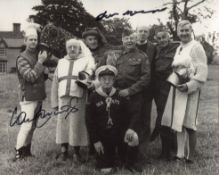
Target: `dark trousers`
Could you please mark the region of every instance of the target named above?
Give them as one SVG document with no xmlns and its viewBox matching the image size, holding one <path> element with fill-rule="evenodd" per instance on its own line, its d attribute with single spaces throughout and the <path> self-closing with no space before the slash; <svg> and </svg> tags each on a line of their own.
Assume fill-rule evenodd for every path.
<svg viewBox="0 0 219 175">
<path fill-rule="evenodd" d="M 171 152 L 176 152 L 176 135 L 170 128 L 165 126 L 161 126 L 160 131 L 159 129 L 160 133 L 162 149 L 161 154 L 163 157 L 169 158 L 171 156 Z"/>
<path fill-rule="evenodd" d="M 97 168 L 101 169 L 102 168 L 108 168 L 113 167 L 116 165 L 116 161 L 121 163 L 119 164 L 122 165 L 130 167 L 136 163 L 137 162 L 138 152 L 138 147 L 131 147 L 126 144 L 122 139 L 116 143 L 117 142 L 111 142 L 114 140 L 111 140 L 101 139 L 101 143 L 103 144 L 104 150 L 104 154 L 98 155 L 100 154 L 96 154 L 96 156 Z"/>
<path fill-rule="evenodd" d="M 116 150 L 117 144 L 114 140 L 113 142 L 114 139 L 108 140 L 104 138 L 100 140 L 103 146 L 104 150 L 104 154 L 96 154 L 97 169 L 98 168 L 109 168 L 114 166 L 115 162 Z"/>
<path fill-rule="evenodd" d="M 165 81 L 158 81 L 160 80 L 156 81 L 156 83 L 154 83 L 153 98 L 155 102 L 157 111 L 157 118 L 155 127 L 159 127 L 158 128 L 161 126 L 161 122 L 163 114 L 167 100 L 169 93 L 170 88 L 170 84 Z"/>
<path fill-rule="evenodd" d="M 150 88 L 147 88 L 144 92 L 144 96 L 143 94 L 144 100 L 143 98 L 142 113 L 142 121 L 144 124 L 144 131 L 148 137 L 150 134 L 150 130 L 151 116 L 152 100 L 154 99 L 156 105 L 157 113 L 158 114 L 156 122 L 156 126 L 160 126 L 161 121 L 165 106 L 169 92 L 170 88 L 170 85 L 165 81 L 161 81 L 157 80 L 156 83 L 151 84 Z"/>
<path fill-rule="evenodd" d="M 148 140 L 150 136 L 150 131 L 151 133 L 150 129 L 151 117 L 151 112 L 153 96 L 152 86 L 144 90 L 143 95 L 142 110 L 141 119 L 142 125 L 141 134 L 143 138 L 143 141 L 148 141 Z"/>
<path fill-rule="evenodd" d="M 141 140 L 142 134 L 141 136 L 142 128 L 142 122 L 141 118 L 142 112 L 143 99 L 143 95 L 142 93 L 138 93 L 138 94 L 133 95 L 129 97 L 129 103 L 127 108 L 128 112 L 129 118 L 127 122 L 127 126 L 126 129 L 131 128 L 129 129 L 133 129 L 136 133 L 137 132 L 139 139 Z"/>
<path fill-rule="evenodd" d="M 167 100 L 169 94 L 170 88 L 170 84 L 165 81 L 159 81 L 158 79 L 154 85 L 154 90 L 153 95 L 157 110 L 157 117 L 155 127 L 155 133 L 156 131 L 160 134 L 162 147 L 162 154 L 166 157 L 168 157 L 169 156 L 171 151 L 176 151 L 176 136 L 174 132 L 169 128 L 161 125 L 162 118 Z"/>
</svg>

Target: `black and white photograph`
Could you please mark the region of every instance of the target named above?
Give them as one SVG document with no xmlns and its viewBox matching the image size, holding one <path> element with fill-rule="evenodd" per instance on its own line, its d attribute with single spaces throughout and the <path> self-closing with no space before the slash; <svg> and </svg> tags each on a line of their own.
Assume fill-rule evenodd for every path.
<svg viewBox="0 0 219 175">
<path fill-rule="evenodd" d="M 0 175 L 133 175 L 219 175 L 219 170 L 219 23 L 219 1 L 215 0 L 0 0 L 0 143 Z"/>
</svg>

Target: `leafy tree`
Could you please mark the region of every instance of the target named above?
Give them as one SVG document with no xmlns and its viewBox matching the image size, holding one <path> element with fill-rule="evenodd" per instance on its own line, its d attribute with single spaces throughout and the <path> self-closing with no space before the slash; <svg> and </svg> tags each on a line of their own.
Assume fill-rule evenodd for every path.
<svg viewBox="0 0 219 175">
<path fill-rule="evenodd" d="M 131 25 L 128 20 L 127 18 L 115 18 L 107 20 L 102 20 L 101 22 L 105 29 L 106 30 L 105 34 L 107 39 L 110 43 L 110 44 L 114 44 L 117 45 L 121 44 L 121 42 L 122 38 L 121 40 L 123 30 L 126 28 L 132 29 Z"/>
<path fill-rule="evenodd" d="M 101 23 L 97 22 L 93 16 L 87 12 L 83 6 L 82 2 L 78 0 L 41 0 L 41 5 L 34 6 L 32 9 L 36 11 L 37 11 L 36 15 L 31 15 L 30 14 L 29 19 L 31 19 L 35 22 L 40 24 L 44 27 L 48 22 L 52 22 L 55 25 L 63 28 L 75 35 L 79 37 L 81 37 L 82 32 L 88 27 L 92 27 L 97 26 L 100 30 L 104 31 L 104 29 Z"/>
<path fill-rule="evenodd" d="M 178 40 L 177 33 L 177 26 L 180 20 L 184 19 L 188 20 L 192 23 L 199 22 L 203 20 L 204 19 L 211 18 L 212 14 L 213 16 L 214 11 L 209 8 L 210 7 L 205 6 L 201 6 L 201 4 L 204 5 L 203 4 L 208 2 L 211 0 L 168 0 L 164 5 L 164 6 L 168 6 L 171 10 L 169 12 L 169 20 L 167 23 L 167 25 L 172 35 L 174 40 Z"/>
</svg>

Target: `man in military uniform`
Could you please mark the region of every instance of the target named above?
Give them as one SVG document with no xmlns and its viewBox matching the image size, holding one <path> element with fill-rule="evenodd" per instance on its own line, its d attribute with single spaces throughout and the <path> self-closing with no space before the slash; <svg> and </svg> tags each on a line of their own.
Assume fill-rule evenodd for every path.
<svg viewBox="0 0 219 175">
<path fill-rule="evenodd" d="M 149 27 L 145 26 L 139 26 L 136 28 L 137 40 L 137 48 L 144 52 L 148 57 L 150 62 L 151 76 L 151 80 L 154 76 L 154 63 L 156 52 L 156 47 L 153 43 L 148 40 L 149 32 L 150 32 Z M 146 136 L 145 140 L 149 140 L 150 130 L 151 115 L 152 101 L 153 98 L 152 95 L 151 96 L 153 89 L 151 82 L 150 85 L 144 91 L 143 109 L 142 112 L 142 120 L 145 124 L 145 128 L 144 128 Z"/>
<path fill-rule="evenodd" d="M 126 119 L 130 122 L 129 123 L 125 133 L 124 140 L 129 141 L 134 140 L 134 137 L 137 135 L 141 142 L 141 123 L 142 125 L 141 119 L 143 96 L 143 91 L 148 85 L 150 81 L 150 70 L 149 61 L 146 55 L 141 51 L 136 48 L 136 43 L 137 39 L 133 32 L 129 30 L 124 30 L 122 36 L 123 47 L 120 51 L 115 54 L 111 54 L 107 59 L 107 64 L 111 64 L 115 66 L 118 70 L 118 74 L 115 81 L 115 87 L 119 89 L 119 96 L 125 97 L 129 99 L 128 109 L 130 110 L 130 119 Z M 126 164 L 127 168 L 131 170 L 141 170 L 141 168 L 136 164 L 137 158 L 138 149 L 138 145 L 126 144 L 126 148 L 123 149 L 126 150 L 126 157 L 127 155 Z"/>
<path fill-rule="evenodd" d="M 161 122 L 164 110 L 169 93 L 170 87 L 170 85 L 166 80 L 168 77 L 172 72 L 172 64 L 174 55 L 179 44 L 180 43 L 174 43 L 170 41 L 168 30 L 164 28 L 157 31 L 156 32 L 156 39 L 158 43 L 157 47 L 156 56 L 154 62 L 154 77 L 152 77 L 153 93 L 153 98 L 155 102 L 157 111 L 157 116 L 155 128 L 152 133 L 150 139 L 151 141 L 155 140 L 158 135 L 160 135 L 162 148 L 162 151 L 159 157 L 159 158 L 167 160 L 170 160 L 171 156 L 171 148 L 173 148 L 174 144 L 174 140 L 175 136 L 173 132 L 168 127 L 162 126 L 161 127 Z"/>
</svg>

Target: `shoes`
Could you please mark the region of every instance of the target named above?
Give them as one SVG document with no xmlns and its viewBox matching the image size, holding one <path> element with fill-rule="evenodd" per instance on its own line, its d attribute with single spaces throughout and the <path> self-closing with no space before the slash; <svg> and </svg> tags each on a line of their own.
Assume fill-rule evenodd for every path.
<svg viewBox="0 0 219 175">
<path fill-rule="evenodd" d="M 159 129 L 155 127 L 155 128 L 152 133 L 150 138 L 150 142 L 153 142 L 159 135 Z"/>
<path fill-rule="evenodd" d="M 125 167 L 124 168 L 132 172 L 142 172 L 143 170 L 143 169 L 142 165 L 138 164 L 135 164 L 131 165 L 125 165 Z"/>
<path fill-rule="evenodd" d="M 159 160 L 163 160 L 170 161 L 172 160 L 172 158 L 170 154 L 161 153 L 158 157 Z M 174 159 L 176 159 L 175 157 Z"/>
<path fill-rule="evenodd" d="M 30 157 L 35 157 L 31 152 L 31 144 L 27 144 L 29 145 L 25 146 L 25 156 Z"/>
<path fill-rule="evenodd" d="M 15 152 L 15 156 L 11 159 L 9 159 L 13 162 L 17 162 L 16 161 L 24 159 L 26 157 L 25 153 L 25 149 L 27 148 L 24 147 L 22 147 L 18 149 L 15 148 L 16 154 Z"/>
<path fill-rule="evenodd" d="M 75 152 L 73 155 L 73 162 L 78 163 L 84 163 L 85 162 L 85 158 L 84 160 L 79 153 L 76 154 Z"/>
<path fill-rule="evenodd" d="M 57 155 L 56 158 L 57 159 L 61 161 L 66 161 L 68 157 L 68 152 L 66 151 L 64 152 L 62 152 Z"/>
<path fill-rule="evenodd" d="M 108 174 L 112 172 L 113 172 L 113 168 L 102 168 L 101 167 L 100 172 L 104 174 Z"/>
<path fill-rule="evenodd" d="M 182 157 L 173 156 L 175 157 L 173 159 L 178 162 L 185 162 L 185 158 L 184 157 L 180 158 Z"/>
<path fill-rule="evenodd" d="M 185 162 L 188 164 L 193 164 L 194 162 L 194 161 L 190 159 L 186 159 L 185 157 Z"/>
<path fill-rule="evenodd" d="M 193 160 L 185 158 L 185 157 L 180 158 L 176 156 L 175 155 L 174 160 L 176 160 L 178 162 L 183 162 L 187 164 L 193 164 L 194 163 Z"/>
</svg>

